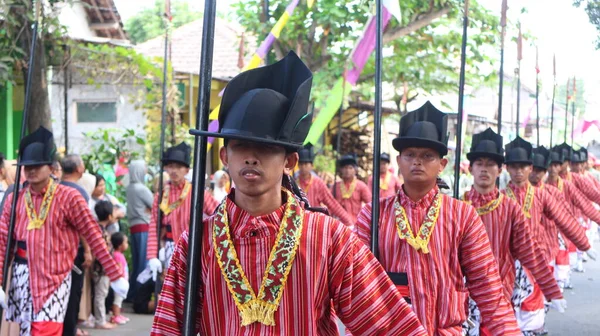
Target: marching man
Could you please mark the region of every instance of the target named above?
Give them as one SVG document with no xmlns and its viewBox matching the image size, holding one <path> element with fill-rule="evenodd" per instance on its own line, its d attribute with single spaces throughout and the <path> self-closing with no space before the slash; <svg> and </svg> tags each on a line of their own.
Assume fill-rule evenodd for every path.
<svg viewBox="0 0 600 336">
<path fill-rule="evenodd" d="M 342 206 L 350 216 L 352 220 L 352 225 L 356 224 L 356 219 L 364 204 L 367 204 L 371 202 L 372 198 L 371 192 L 366 184 L 356 177 L 358 164 L 357 158 L 355 154 L 350 154 L 342 156 L 338 161 L 340 169 L 342 180 L 334 184 L 334 189 L 333 193 L 336 199 Z"/>
<path fill-rule="evenodd" d="M 117 295 L 126 297 L 129 286 L 118 266 L 112 258 L 102 237 L 99 227 L 82 195 L 75 189 L 61 185 L 51 178 L 52 168 L 56 152 L 52 133 L 45 128 L 41 127 L 21 140 L 19 149 L 20 157 L 18 164 L 23 167 L 28 183 L 18 194 L 16 220 L 12 237 L 14 250 L 11 260 L 4 260 L 6 250 L 13 193 L 8 198 L 0 218 L 0 266 L 6 262 L 12 264 L 10 290 L 7 297 L 0 287 L 0 303 L 5 310 L 7 320 L 20 324 L 20 335 L 62 335 L 64 322 L 71 286 L 71 273 L 78 247 L 80 234 L 85 239 L 94 255 L 104 269 L 111 282 L 111 286 Z M 6 274 L 0 273 L 0 282 Z"/>
<path fill-rule="evenodd" d="M 465 305 L 470 295 L 478 305 L 482 315 L 483 323 L 493 335 L 520 335 L 512 308 L 504 292 L 498 269 L 484 225 L 473 207 L 440 193 L 437 183 L 437 178 L 447 164 L 447 116 L 428 102 L 420 108 L 403 116 L 400 122 L 400 136 L 393 141 L 394 148 L 400 152 L 397 161 L 405 181 L 401 190 L 396 196 L 380 200 L 379 244 L 380 262 L 402 292 L 423 324 L 429 335 L 463 335 L 462 325 L 467 319 Z M 369 244 L 371 237 L 371 205 L 366 205 L 360 213 L 356 227 L 357 236 L 365 243 Z"/>
<path fill-rule="evenodd" d="M 380 198 L 385 198 L 393 196 L 401 190 L 401 184 L 399 180 L 393 173 L 389 171 L 390 162 L 390 155 L 387 153 L 382 153 L 380 156 Z M 373 176 L 369 176 L 369 190 L 372 190 Z"/>
<path fill-rule="evenodd" d="M 215 214 L 203 222 L 201 261 L 202 267 L 195 320 L 196 332 L 204 335 L 338 335 L 335 314 L 355 335 L 426 335 L 418 320 L 372 254 L 345 225 L 331 217 L 307 209 L 307 200 L 290 176 L 298 160 L 298 153 L 308 132 L 312 119 L 307 111 L 312 80 L 311 72 L 294 53 L 290 52 L 288 56 L 274 64 L 241 73 L 230 82 L 224 92 L 219 118 L 219 133 L 192 130 L 193 135 L 225 138 L 225 146 L 220 149 L 220 159 L 227 166 L 235 185 Z M 167 273 L 153 324 L 152 335 L 181 335 L 187 270 L 188 236 L 185 232 L 179 241 Z"/>
</svg>

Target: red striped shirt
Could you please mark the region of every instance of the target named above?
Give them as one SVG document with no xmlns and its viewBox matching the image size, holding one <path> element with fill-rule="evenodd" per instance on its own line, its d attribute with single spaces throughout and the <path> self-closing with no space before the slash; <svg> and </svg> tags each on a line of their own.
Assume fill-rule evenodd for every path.
<svg viewBox="0 0 600 336">
<path fill-rule="evenodd" d="M 351 198 L 343 199 L 340 185 L 343 181 L 335 183 L 334 187 L 335 193 L 335 198 L 338 202 L 346 211 L 349 215 L 352 221 L 352 225 L 356 224 L 357 217 L 362 208 L 364 204 L 368 204 L 371 203 L 372 197 L 371 193 L 369 189 L 365 183 L 357 179 L 356 180 L 356 186 Z M 346 190 L 349 190 L 349 185 L 346 185 Z"/>
<path fill-rule="evenodd" d="M 519 205 L 508 197 L 504 197 L 502 201 L 495 210 L 480 216 L 485 226 L 494 255 L 498 263 L 500 275 L 504 286 L 504 291 L 508 300 L 512 299 L 515 277 L 515 260 L 519 260 L 531 272 L 547 299 L 560 299 L 562 295 L 552 273 L 548 267 L 544 256 L 538 253 L 539 247 L 531 233 L 530 224 L 526 219 Z M 466 199 L 475 207 L 479 208 L 498 198 L 499 193 L 498 189 L 483 196 L 473 188 L 465 194 Z"/>
<path fill-rule="evenodd" d="M 388 175 L 389 177 L 389 181 L 386 190 L 380 188 L 380 192 L 379 197 L 384 198 L 395 196 L 397 192 L 399 192 L 402 185 L 399 180 L 395 175 L 390 172 L 387 172 L 386 176 L 380 176 L 380 187 L 384 182 Z M 370 175 L 368 183 L 369 190 L 372 190 L 373 181 L 373 177 Z"/>
<path fill-rule="evenodd" d="M 481 311 L 484 323 L 494 335 L 521 335 L 509 302 L 504 294 L 498 270 L 483 223 L 471 206 L 443 195 L 439 216 L 428 245 L 431 253 L 425 254 L 416 250 L 405 241 L 399 238 L 393 205 L 397 197 L 405 210 L 413 232 L 418 232 L 428 209 L 439 190 L 436 186 L 418 202 L 414 202 L 401 190 L 397 196 L 380 200 L 379 244 L 380 262 L 387 272 L 407 272 L 412 307 L 430 335 L 462 335 L 462 324 L 467 319 L 466 306 L 469 295 L 475 300 Z M 359 238 L 365 243 L 369 244 L 371 236 L 370 230 L 371 206 L 369 203 L 361 212 L 355 229 Z"/>
<path fill-rule="evenodd" d="M 589 200 L 596 204 L 600 205 L 600 189 L 595 188 L 595 184 L 591 183 L 583 176 L 579 174 L 568 172 L 568 173 L 559 175 L 565 180 L 572 182 Z"/>
<path fill-rule="evenodd" d="M 319 177 L 311 175 L 311 181 L 305 181 L 300 178 L 298 179 L 299 187 L 307 193 L 308 200 L 311 206 L 317 206 L 324 205 L 329 210 L 330 214 L 338 218 L 340 221 L 348 226 L 354 225 L 353 220 L 343 207 L 337 202 L 324 182 Z"/>
<path fill-rule="evenodd" d="M 110 255 L 98 224 L 94 218 L 85 200 L 77 190 L 63 185 L 57 185 L 48 216 L 44 224 L 40 229 L 26 230 L 29 222 L 26 212 L 24 198 L 25 190 L 20 190 L 13 238 L 19 241 L 25 241 L 28 248 L 27 255 L 30 274 L 30 285 L 33 302 L 34 313 L 39 312 L 44 304 L 58 288 L 66 276 L 71 272 L 79 243 L 79 235 L 83 236 L 88 243 L 94 255 L 103 267 L 108 277 L 113 281 L 123 276 L 120 268 Z M 5 255 L 13 194 L 10 194 L 7 198 L 0 220 L 0 265 L 4 265 L 4 259 Z M 44 194 L 31 190 L 31 196 L 38 215 Z M 3 275 L 0 268 L 0 282 Z"/>
<path fill-rule="evenodd" d="M 204 221 L 204 230 L 202 248 L 202 286 L 199 290 L 196 317 L 196 331 L 203 335 L 225 335 L 229 336 L 246 335 L 338 335 L 337 326 L 333 309 L 351 332 L 357 335 L 426 335 L 413 312 L 403 299 L 374 257 L 346 226 L 334 219 L 323 214 L 306 211 L 300 245 L 286 284 L 279 307 L 275 314 L 275 326 L 271 327 L 256 323 L 242 328 L 239 313 L 229 292 L 218 265 L 212 243 L 212 217 Z M 233 203 L 228 196 L 227 201 L 227 211 L 230 218 L 232 238 L 241 265 L 256 293 L 262 279 L 271 250 L 275 242 L 283 212 L 283 207 L 268 215 L 253 217 Z M 186 276 L 187 270 L 188 235 L 186 231 L 178 244 L 169 267 L 153 323 L 152 335 L 181 335 Z"/>
<path fill-rule="evenodd" d="M 180 205 L 168 215 L 163 214 L 161 228 L 170 223 L 172 230 L 173 241 L 177 242 L 184 231 L 188 230 L 190 221 L 191 201 L 192 191 L 190 190 L 184 202 Z M 157 220 L 159 208 L 158 193 L 155 195 L 152 209 L 147 246 L 147 260 L 152 259 L 157 257 L 158 251 L 157 228 Z M 219 204 L 209 192 L 205 189 L 204 194 L 204 202 L 203 210 L 204 214 L 211 215 Z M 169 204 L 178 200 L 183 190 L 184 182 L 177 187 L 169 180 Z"/>
</svg>

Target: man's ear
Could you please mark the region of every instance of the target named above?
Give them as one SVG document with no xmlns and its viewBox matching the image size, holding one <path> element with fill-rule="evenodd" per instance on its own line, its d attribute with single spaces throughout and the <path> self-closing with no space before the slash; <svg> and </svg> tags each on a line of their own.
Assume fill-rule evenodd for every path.
<svg viewBox="0 0 600 336">
<path fill-rule="evenodd" d="M 299 156 L 297 152 L 295 152 L 286 155 L 284 171 L 285 174 L 290 175 L 292 174 L 297 165 L 299 160 Z"/>
<path fill-rule="evenodd" d="M 227 148 L 224 146 L 223 145 L 220 149 L 219 154 L 221 161 L 226 168 L 228 165 Z"/>
<path fill-rule="evenodd" d="M 448 159 L 444 158 L 443 157 L 440 161 L 440 168 L 438 172 L 438 174 L 441 174 L 444 170 L 446 166 L 448 163 Z"/>
</svg>

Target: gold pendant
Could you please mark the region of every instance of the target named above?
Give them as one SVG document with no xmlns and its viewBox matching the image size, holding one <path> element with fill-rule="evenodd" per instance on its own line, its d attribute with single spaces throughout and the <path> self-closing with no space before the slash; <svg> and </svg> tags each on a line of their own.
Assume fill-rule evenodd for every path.
<svg viewBox="0 0 600 336">
<path fill-rule="evenodd" d="M 44 222 L 43 220 L 37 219 L 33 219 L 35 220 L 30 220 L 28 224 L 27 229 L 28 230 L 40 229 L 43 226 Z"/>
</svg>

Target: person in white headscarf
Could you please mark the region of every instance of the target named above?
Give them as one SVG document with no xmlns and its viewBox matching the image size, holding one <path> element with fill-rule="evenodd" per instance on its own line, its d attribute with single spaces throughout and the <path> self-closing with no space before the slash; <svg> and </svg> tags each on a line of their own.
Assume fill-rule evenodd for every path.
<svg viewBox="0 0 600 336">
<path fill-rule="evenodd" d="M 213 189 L 213 196 L 219 203 L 226 197 L 228 193 L 227 189 L 227 185 L 229 182 L 229 175 L 223 170 L 219 170 L 213 174 L 213 179 L 212 181 L 214 186 Z"/>
</svg>

